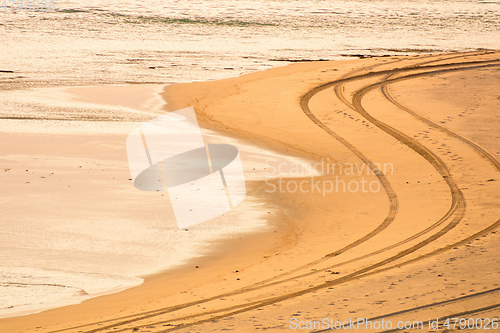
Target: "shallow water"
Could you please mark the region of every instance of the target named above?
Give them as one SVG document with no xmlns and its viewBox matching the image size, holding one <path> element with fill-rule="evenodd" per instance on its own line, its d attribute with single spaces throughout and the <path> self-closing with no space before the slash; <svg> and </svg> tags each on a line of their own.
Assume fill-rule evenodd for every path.
<svg viewBox="0 0 500 333">
<path fill-rule="evenodd" d="M 18 11 L 0 11 L 0 29 L 2 57 L 0 69 L 15 73 L 0 73 L 0 83 L 2 88 L 16 88 L 37 85 L 70 85 L 184 82 L 224 78 L 286 64 L 286 60 L 317 59 L 337 59 L 343 55 L 370 54 L 406 54 L 486 48 L 500 48 L 500 4 L 496 2 L 485 3 L 473 0 L 434 1 L 430 0 L 405 1 L 401 0 L 307 0 L 303 1 L 283 0 L 242 0 L 154 1 L 143 2 L 135 1 L 102 0 L 89 2 L 57 0 L 56 5 L 57 11 L 53 13 Z"/>
<path fill-rule="evenodd" d="M 41 155 L 27 156 L 13 151 L 0 156 L 3 164 L 21 160 L 29 169 L 29 173 L 16 167 L 4 175 L 3 182 L 7 182 L 10 173 L 21 173 L 20 179 L 32 181 L 53 172 L 43 183 L 32 187 L 30 191 L 0 196 L 2 211 L 0 234 L 0 318 L 26 314 L 60 306 L 78 303 L 88 298 L 119 291 L 143 283 L 142 277 L 184 264 L 190 259 L 206 254 L 214 243 L 222 239 L 238 237 L 249 233 L 270 230 L 267 219 L 276 209 L 249 195 L 238 207 L 223 215 L 185 230 L 179 230 L 168 208 L 169 202 L 161 193 L 149 193 L 136 190 L 131 182 L 117 181 L 130 178 L 126 160 L 118 160 L 114 157 L 93 158 Z M 108 87 L 34 88 L 22 91 L 12 90 L 0 91 L 0 105 L 6 111 L 14 104 L 23 110 L 24 119 L 0 119 L 0 129 L 2 133 L 58 134 L 88 136 L 90 141 L 100 140 L 99 135 L 123 136 L 123 152 L 127 135 L 144 121 L 154 118 L 161 113 L 161 97 L 157 94 L 163 90 L 163 86 L 136 86 Z M 267 179 L 267 160 L 272 159 L 274 163 L 299 164 L 307 160 L 285 156 L 209 130 L 203 130 L 205 143 L 229 143 L 239 148 L 247 181 Z M 91 176 L 72 174 L 71 179 L 59 178 L 75 169 L 75 165 L 84 165 L 82 171 L 106 168 L 111 176 L 103 179 L 94 170 Z M 73 181 L 83 183 L 80 188 L 85 194 L 85 200 L 81 200 L 79 189 L 63 196 L 57 194 L 57 180 L 74 187 Z M 135 99 L 121 99 L 121 105 L 114 104 L 114 99 L 131 94 Z M 118 203 L 124 200 L 129 202 L 126 208 Z M 79 119 L 86 119 L 92 114 L 93 121 Z M 119 210 L 112 209 L 116 205 L 123 208 Z M 62 201 L 65 209 L 59 210 Z M 148 209 L 148 205 L 153 205 L 154 209 Z"/>
</svg>

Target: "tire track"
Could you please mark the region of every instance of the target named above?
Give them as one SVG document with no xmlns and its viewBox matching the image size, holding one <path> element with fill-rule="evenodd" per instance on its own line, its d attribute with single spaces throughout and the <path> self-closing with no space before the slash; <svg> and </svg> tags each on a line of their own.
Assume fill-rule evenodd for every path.
<svg viewBox="0 0 500 333">
<path fill-rule="evenodd" d="M 372 256 L 386 251 L 394 248 L 415 239 L 429 231 L 434 228 L 427 228 L 426 230 L 407 239 L 362 257 L 354 259 L 350 262 L 352 262 Z M 337 97 L 347 106 L 356 112 L 356 109 L 354 105 L 346 99 L 343 93 L 345 82 L 340 82 L 342 83 L 335 84 L 333 88 Z M 437 226 L 441 224 L 453 214 L 456 210 L 457 206 L 452 206 L 442 218 L 433 225 Z M 419 65 L 427 64 L 435 62 L 443 61 L 447 61 L 452 59 L 461 58 L 465 55 L 454 56 L 445 58 L 441 58 L 437 60 L 433 60 L 421 63 Z M 340 250 L 339 251 L 340 253 L 348 250 L 353 247 L 351 244 Z M 371 234 L 367 234 L 362 240 L 365 241 L 375 236 Z M 337 254 L 334 252 L 326 256 L 334 256 Z M 484 53 L 479 53 L 480 56 Z M 407 66 L 402 68 L 408 68 Z"/>
<path fill-rule="evenodd" d="M 460 297 L 438 302 L 428 304 L 394 312 L 374 317 L 368 318 L 367 317 L 366 321 L 375 321 L 389 318 L 418 311 L 435 308 L 436 307 L 444 306 L 463 302 L 494 294 L 500 292 L 500 287 Z M 336 330 L 335 328 L 331 328 L 327 329 L 319 330 L 312 332 L 317 333 L 328 332 Z M 446 317 L 440 318 L 441 319 L 451 318 L 456 315 L 451 315 Z M 386 332 L 393 332 L 398 330 L 383 331 Z M 480 308 L 481 312 L 484 310 Z"/>
<path fill-rule="evenodd" d="M 474 149 L 481 153 L 481 155 L 487 159 L 500 171 L 500 163 L 484 149 L 473 142 L 446 128 L 416 113 L 397 102 L 388 92 L 388 86 L 394 82 L 388 80 L 392 75 L 387 75 L 387 81 L 381 86 L 382 93 L 389 101 L 399 108 L 416 117 L 416 118 L 437 129 L 470 145 Z M 447 213 L 442 218 L 432 225 L 420 232 L 404 240 L 367 255 L 352 260 L 351 262 L 389 250 L 404 244 L 417 238 L 434 229 L 446 221 L 457 208 L 452 208 L 451 206 Z M 334 90 L 337 96 L 348 106 L 355 110 L 354 106 L 345 98 L 342 91 L 343 83 L 334 86 Z M 397 79 L 401 80 L 413 78 L 413 74 Z M 437 60 L 427 62 L 443 61 L 439 59 Z"/>
<path fill-rule="evenodd" d="M 497 169 L 500 169 L 500 162 L 483 148 L 477 144 L 470 140 L 462 136 L 457 133 L 450 130 L 443 126 L 438 124 L 418 113 L 411 110 L 400 103 L 391 95 L 388 88 L 389 84 L 394 83 L 392 82 L 381 86 L 381 91 L 385 98 L 393 104 L 402 110 L 410 114 L 419 120 L 436 129 L 453 137 L 458 139 L 474 148 L 478 152 L 485 158 L 489 160 Z"/>
<path fill-rule="evenodd" d="M 327 126 L 322 127 L 322 129 L 328 132 L 356 155 L 365 164 L 367 164 L 370 169 L 377 177 L 384 188 L 389 199 L 390 206 L 388 214 L 382 223 L 368 234 L 343 248 L 332 253 L 327 254 L 322 258 L 293 270 L 277 276 L 278 277 L 282 277 L 315 265 L 321 262 L 326 258 L 336 256 L 368 240 L 387 228 L 394 219 L 397 213 L 399 205 L 397 200 L 397 196 L 394 190 L 383 173 L 377 169 L 375 164 L 371 162 L 371 160 L 346 140 L 339 136 L 334 132 L 330 130 Z M 276 277 L 266 280 L 260 282 L 254 285 L 267 287 L 297 278 L 296 276 L 288 279 L 272 282 Z M 371 69 L 379 65 L 385 65 L 401 61 L 400 59 L 387 63 L 379 64 L 354 70 L 341 77 L 342 78 L 348 77 L 357 72 Z M 301 277 L 319 273 L 316 271 L 299 276 Z M 233 295 L 224 295 L 222 296 L 217 296 L 217 298 L 231 296 Z M 301 106 L 304 111 L 304 107 L 301 99 Z M 219 312 L 219 310 L 216 310 L 210 313 Z M 184 317 L 181 319 L 188 319 L 188 317 Z M 235 307 L 231 307 L 233 310 Z M 310 115 L 315 116 L 310 113 Z"/>
<path fill-rule="evenodd" d="M 287 295 L 287 297 L 280 297 L 253 305 L 249 307 L 193 323 L 189 324 L 183 324 L 175 328 L 163 331 L 161 332 L 167 332 L 223 318 L 262 307 L 280 301 L 305 294 L 319 289 L 337 284 L 344 283 L 348 280 L 356 279 L 387 270 L 387 268 L 371 272 L 369 271 L 394 261 L 416 251 L 417 250 L 434 241 L 452 229 L 460 220 L 463 214 L 460 214 L 444 228 L 437 233 L 425 240 L 410 248 L 405 250 L 390 258 L 342 278 L 328 282 L 324 284 Z M 422 154 L 433 165 L 440 170 L 451 189 L 456 200 L 459 211 L 463 213 L 465 207 L 465 203 L 460 204 L 459 201 L 463 200 L 463 196 L 457 186 L 453 181 L 445 164 L 436 156 L 424 147 L 418 145 L 412 146 L 413 139 L 409 138 L 410 148 L 414 147 L 416 151 Z M 464 242 L 467 242 L 475 238 L 481 233 L 486 233 L 498 227 L 498 222 L 474 235 L 459 242 L 451 245 L 453 247 Z M 391 267 L 390 269 L 422 259 L 432 254 L 433 255 L 450 248 L 450 246 L 448 246 L 432 252 L 428 254 Z M 369 91 L 364 88 L 358 96 L 359 101 Z M 378 124 L 391 133 L 390 127 L 384 127 L 380 121 Z M 352 100 L 359 111 L 359 103 L 354 99 Z M 434 67 L 450 67 L 450 63 L 445 65 L 439 65 Z M 400 139 L 404 140 L 405 136 L 401 133 Z M 465 64 L 475 63 L 475 64 L 483 62 L 469 62 Z M 434 73 L 423 73 L 422 74 L 429 75 Z M 400 134 L 394 131 L 394 135 Z M 454 64 L 455 65 L 461 65 L 464 63 Z M 484 66 L 475 66 L 479 68 Z M 326 88 L 322 87 L 321 91 Z"/>
<path fill-rule="evenodd" d="M 446 321 L 448 319 L 459 318 L 463 318 L 466 316 L 475 315 L 491 311 L 492 310 L 500 308 L 500 303 L 495 304 L 484 307 L 457 313 L 440 318 L 438 319 Z M 388 330 L 380 332 L 381 333 L 385 333 L 396 332 L 405 330 L 408 331 L 407 329 L 391 329 L 393 330 Z M 424 327 L 429 327 L 429 325 L 432 320 L 428 320 L 424 322 L 423 323 Z M 457 330 L 462 330 L 459 328 L 457 328 Z M 448 333 L 448 330 L 444 331 Z"/>
<path fill-rule="evenodd" d="M 403 257 L 417 250 L 434 241 L 452 229 L 460 220 L 463 214 L 460 214 L 444 228 L 434 235 L 412 247 L 401 252 L 394 256 L 383 261 L 339 279 L 333 280 L 320 285 L 259 303 L 246 308 L 196 322 L 197 323 L 184 324 L 172 329 L 166 330 L 161 332 L 168 332 L 219 319 L 255 309 L 281 301 L 298 296 L 323 288 L 353 280 L 407 264 L 447 250 L 470 241 L 497 228 L 500 224 L 500 220 L 486 228 L 460 241 L 436 250 L 424 255 L 390 267 L 372 272 L 369 271 L 374 269 Z M 402 141 L 408 138 L 407 142 L 409 146 L 418 152 L 440 171 L 452 190 L 454 198 L 456 198 L 459 211 L 463 212 L 465 208 L 463 197 L 455 182 L 453 181 L 448 169 L 442 160 L 426 148 L 418 144 L 415 145 L 414 140 L 372 117 L 371 122 L 381 126 L 383 130 L 392 134 Z M 353 100 L 353 103 L 359 111 L 369 118 L 370 116 L 362 107 L 360 103 L 361 99 L 368 91 L 373 90 L 370 86 L 359 91 Z M 436 72 L 415 74 L 419 76 L 433 74 Z M 434 67 L 449 67 L 450 63 L 445 65 L 439 65 Z M 310 99 L 314 95 L 309 92 L 306 96 Z M 484 67 L 488 65 L 474 67 L 474 69 Z M 479 62 L 469 62 L 465 64 L 478 63 Z M 457 68 L 453 70 L 463 70 L 463 68 Z M 326 89 L 323 85 L 320 91 Z M 316 121 L 320 121 L 313 115 Z M 462 205 L 458 201 L 463 200 Z M 457 65 L 463 65 L 462 62 Z"/>
<path fill-rule="evenodd" d="M 216 317 L 212 317 L 208 319 L 188 324 L 184 324 L 165 331 L 165 332 L 179 329 L 203 323 L 204 322 L 222 318 L 232 315 L 244 312 L 291 298 L 296 297 L 315 290 L 356 279 L 366 276 L 369 271 L 393 261 L 396 257 L 400 258 L 409 253 L 404 251 L 399 254 L 391 258 L 393 260 L 386 260 L 346 276 L 339 279 L 333 280 L 317 286 L 286 295 L 273 298 L 253 304 L 253 302 L 249 308 L 248 304 L 244 304 L 245 308 L 230 312 Z M 105 327 L 98 328 L 97 330 L 89 331 L 90 332 L 95 332 L 119 326 L 140 320 L 147 319 L 159 315 L 174 311 L 194 305 L 206 302 L 193 301 L 195 302 L 186 303 L 182 305 L 167 308 L 150 312 L 149 315 L 144 316 L 145 313 L 141 313 L 143 316 L 124 322 Z M 378 73 L 371 73 L 360 75 L 365 77 L 367 76 L 382 75 Z M 211 300 L 226 296 L 226 294 L 222 295 L 218 295 L 210 299 Z M 226 311 L 235 309 L 235 307 L 223 309 L 215 311 Z M 437 66 L 441 67 L 450 66 L 450 64 L 446 64 Z M 392 72 L 401 72 L 403 69 L 397 69 Z M 309 98 L 316 94 L 310 94 Z M 209 313 L 204 313 L 198 315 L 205 315 Z M 353 79 L 360 79 L 358 76 Z M 90 325 L 85 325 L 83 327 L 87 327 Z M 462 63 L 454 65 L 462 65 Z M 383 73 L 388 71 L 380 71 Z M 345 81 L 349 79 L 341 79 Z M 489 227 L 497 227 L 493 225 Z M 155 325 L 151 323 L 147 325 Z M 320 90 L 326 89 L 326 87 Z"/>
<path fill-rule="evenodd" d="M 384 181 L 388 187 L 388 195 L 390 203 L 390 210 L 387 217 L 385 219 L 379 226 L 368 235 L 343 248 L 332 253 L 326 255 L 322 258 L 297 268 L 293 270 L 279 275 L 272 278 L 261 281 L 249 287 L 244 288 L 231 292 L 204 299 L 203 302 L 191 302 L 175 307 L 159 310 L 155 310 L 145 313 L 139 318 L 135 315 L 121 317 L 122 322 L 120 322 L 120 326 L 136 321 L 148 318 L 153 315 L 159 315 L 170 312 L 179 310 L 187 307 L 204 303 L 224 297 L 232 296 L 238 293 L 253 291 L 255 287 L 262 286 L 266 287 L 274 285 L 278 283 L 295 279 L 295 277 L 282 281 L 272 282 L 277 278 L 288 275 L 315 265 L 325 260 L 325 257 L 331 257 L 342 253 L 360 244 L 374 236 L 384 229 L 393 221 L 398 209 L 397 197 L 394 191 L 390 185 L 386 180 L 384 175 Z M 385 65 L 402 61 L 399 59 L 394 61 L 356 69 L 344 75 L 342 78 L 346 77 L 363 70 L 368 70 L 381 65 Z M 88 333 L 101 331 L 101 330 L 115 327 L 119 324 L 114 324 L 94 330 L 88 331 Z M 69 329 L 74 329 L 86 327 L 91 325 L 82 325 L 82 326 L 73 327 L 66 329 L 50 332 L 55 333 L 67 331 Z M 111 319 L 92 324 L 93 325 L 114 322 L 121 319 Z M 365 157 L 365 160 L 369 161 L 369 158 Z M 373 164 L 370 168 L 374 168 Z M 146 314 L 148 317 L 144 317 Z"/>
</svg>

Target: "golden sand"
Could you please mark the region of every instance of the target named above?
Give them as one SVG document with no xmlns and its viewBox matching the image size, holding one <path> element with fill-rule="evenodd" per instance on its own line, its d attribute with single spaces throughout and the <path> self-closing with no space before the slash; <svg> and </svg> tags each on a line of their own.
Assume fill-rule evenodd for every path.
<svg viewBox="0 0 500 333">
<path fill-rule="evenodd" d="M 367 174 L 344 175 L 346 181 L 374 181 L 382 185 L 379 192 L 345 191 L 327 193 L 269 192 L 269 183 L 255 181 L 248 184 L 250 193 L 266 201 L 282 213 L 272 216 L 273 231 L 219 244 L 211 256 L 193 260 L 183 268 L 148 277 L 143 285 L 115 294 L 92 299 L 76 305 L 0 321 L 0 332 L 170 332 L 219 332 L 224 329 L 236 332 L 247 332 L 263 329 L 273 332 L 321 321 L 322 326 L 308 327 L 312 331 L 336 320 L 346 321 L 357 318 L 383 318 L 395 325 L 400 321 L 422 321 L 428 327 L 427 320 L 440 317 L 495 318 L 499 309 L 500 242 L 496 229 L 500 224 L 500 121 L 499 116 L 500 52 L 475 52 L 463 54 L 446 54 L 325 62 L 302 63 L 219 81 L 172 85 L 163 94 L 171 111 L 193 105 L 201 125 L 290 154 L 294 154 L 320 161 L 325 159 L 342 164 L 384 163 L 392 165 L 393 169 Z M 11 138 L 15 144 L 22 144 L 29 136 Z M 336 175 L 318 177 L 321 182 L 332 181 Z"/>
</svg>

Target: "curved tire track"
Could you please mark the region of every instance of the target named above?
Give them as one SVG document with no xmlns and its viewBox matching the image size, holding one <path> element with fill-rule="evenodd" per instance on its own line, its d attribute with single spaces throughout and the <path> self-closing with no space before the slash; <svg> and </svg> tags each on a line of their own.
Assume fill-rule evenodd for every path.
<svg viewBox="0 0 500 333">
<path fill-rule="evenodd" d="M 320 285 L 285 295 L 272 298 L 254 303 L 249 306 L 246 304 L 242 305 L 244 308 L 233 311 L 234 307 L 224 309 L 214 310 L 219 312 L 226 311 L 230 311 L 221 315 L 203 320 L 181 325 L 165 331 L 166 332 L 200 324 L 209 321 L 226 317 L 232 315 L 244 312 L 295 297 L 320 289 L 349 281 L 379 272 L 382 270 L 371 271 L 417 250 L 417 247 L 412 251 L 408 249 L 392 257 L 341 278 L 329 281 Z M 105 327 L 99 328 L 88 332 L 96 332 L 101 330 L 115 327 L 164 314 L 169 312 L 173 312 L 177 310 L 202 303 L 194 301 L 180 305 L 149 312 L 151 314 L 144 313 L 138 318 L 134 316 L 135 318 Z M 481 233 L 486 233 L 498 226 L 498 222 L 481 231 L 457 243 L 441 248 L 445 250 L 471 240 L 478 237 L 477 235 Z M 371 77 L 388 73 L 388 71 L 380 71 L 382 72 L 369 73 L 353 78 L 341 79 L 345 82 L 349 82 L 346 80 L 357 80 L 363 77 Z M 310 94 L 314 91 L 318 92 L 318 88 L 322 91 L 332 85 L 335 81 L 317 88 L 305 95 L 301 101 L 301 107 L 305 96 L 310 95 L 309 98 L 316 94 Z M 433 154 L 427 154 L 425 150 L 417 146 L 417 149 L 425 154 L 430 159 Z M 448 67 L 452 65 L 446 64 L 432 67 Z M 446 170 L 446 165 L 443 166 L 438 162 L 432 161 L 436 165 L 440 165 Z M 394 72 L 403 72 L 402 68 L 391 71 Z M 217 299 L 225 295 L 218 295 L 211 299 Z M 422 258 L 422 256 L 411 260 L 405 263 L 413 262 L 416 259 Z M 423 256 L 424 257 L 436 253 L 435 251 Z M 198 316 L 210 314 L 207 312 L 198 315 Z M 358 95 L 358 99 L 362 100 L 362 95 Z M 465 63 L 453 64 L 456 65 L 462 65 Z M 421 247 L 426 245 L 419 243 Z M 415 67 L 408 70 L 415 70 Z M 357 104 L 359 108 L 360 102 Z M 155 325 L 151 323 L 147 325 Z M 478 63 L 476 62 L 468 62 L 471 63 Z M 88 327 L 88 325 L 81 327 Z M 427 75 L 427 73 L 421 73 Z"/>
</svg>

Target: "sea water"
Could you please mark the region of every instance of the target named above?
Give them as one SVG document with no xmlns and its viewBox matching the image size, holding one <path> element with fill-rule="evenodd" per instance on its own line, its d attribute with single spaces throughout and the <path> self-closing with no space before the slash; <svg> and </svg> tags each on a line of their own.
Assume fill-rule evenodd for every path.
<svg viewBox="0 0 500 333">
<path fill-rule="evenodd" d="M 403 54 L 500 48 L 500 5 L 498 1 L 454 0 L 211 0 L 146 1 L 112 0 L 79 1 L 73 0 L 56 0 L 56 12 L 36 12 L 24 10 L 0 10 L 0 70 L 13 72 L 0 72 L 0 87 L 9 88 L 30 86 L 63 85 L 170 83 L 210 80 L 224 78 L 286 64 L 290 61 L 329 59 L 337 59 L 343 56 Z"/>
</svg>

